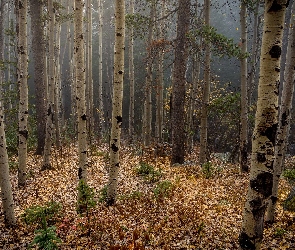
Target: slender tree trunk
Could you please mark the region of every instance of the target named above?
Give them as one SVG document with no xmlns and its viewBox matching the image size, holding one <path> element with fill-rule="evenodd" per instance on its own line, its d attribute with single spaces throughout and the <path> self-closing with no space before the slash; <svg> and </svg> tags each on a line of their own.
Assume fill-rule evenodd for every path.
<svg viewBox="0 0 295 250">
<path fill-rule="evenodd" d="M 200 164 L 204 164 L 207 160 L 208 156 L 207 141 L 208 134 L 207 136 L 208 124 L 208 107 L 209 103 L 210 87 L 210 70 L 211 72 L 210 65 L 211 54 L 210 49 L 210 44 L 206 44 L 205 49 L 205 53 L 204 74 L 204 83 L 203 96 L 202 105 L 201 116 L 200 137 L 200 154 L 199 158 Z M 205 25 L 209 26 L 210 24 L 210 0 L 205 0 L 204 5 L 204 7 Z"/>
<path fill-rule="evenodd" d="M 189 29 L 190 13 L 190 0 L 179 0 L 178 3 L 179 8 L 178 12 L 177 27 L 177 34 L 175 48 L 175 59 L 173 73 L 172 100 L 172 120 L 171 118 L 172 126 L 172 155 L 171 164 L 177 163 L 181 164 L 184 162 L 185 150 L 185 117 L 184 113 L 185 101 L 185 92 L 186 80 L 185 76 L 188 53 L 187 41 L 186 36 Z"/>
<path fill-rule="evenodd" d="M 278 127 L 278 102 L 281 50 L 283 29 L 287 0 L 265 2 L 264 23 L 260 63 L 260 75 L 258 89 L 258 93 L 257 110 L 255 118 L 255 125 L 252 143 L 252 151 L 250 175 L 250 181 L 244 210 L 242 228 L 239 239 L 240 249 L 260 249 L 263 236 L 264 222 L 264 215 L 269 200 L 272 194 L 273 178 L 274 151 L 277 127 Z"/>
<path fill-rule="evenodd" d="M 289 32 L 287 54 L 285 70 L 284 75 L 283 89 L 280 108 L 279 112 L 280 114 L 279 119 L 279 123 L 276 138 L 275 154 L 275 158 L 273 168 L 274 169 L 273 182 L 272 195 L 269 203 L 265 220 L 268 222 L 274 222 L 275 210 L 278 198 L 278 187 L 280 176 L 282 172 L 284 163 L 284 158 L 286 151 L 288 139 L 290 124 L 292 104 L 294 90 L 295 72 L 295 17 L 293 14 L 289 27 Z M 295 13 L 295 3 L 293 1 L 292 12 Z"/>
<path fill-rule="evenodd" d="M 26 176 L 27 154 L 28 125 L 27 118 L 28 120 L 28 85 L 27 81 L 28 77 L 28 61 L 27 38 L 27 0 L 17 0 L 18 7 L 18 27 L 17 31 L 18 35 L 18 43 L 17 48 L 18 54 L 17 71 L 19 91 L 20 98 L 19 105 L 19 111 L 18 115 L 19 123 L 19 133 L 18 144 L 19 142 L 18 151 L 19 166 L 18 173 L 18 186 L 24 186 L 26 182 Z"/>
<path fill-rule="evenodd" d="M 99 59 L 98 66 L 98 71 L 99 76 L 98 80 L 98 141 L 100 142 L 102 138 L 103 134 L 104 126 L 104 114 L 103 95 L 103 87 L 102 89 L 103 83 L 103 77 L 102 79 L 103 73 L 103 67 L 102 52 L 103 54 L 102 47 L 103 26 L 103 17 L 102 19 L 103 11 L 103 4 L 102 0 L 98 0 L 98 5 L 99 25 L 99 29 L 98 34 L 99 32 L 98 43 L 98 55 Z"/>
<path fill-rule="evenodd" d="M 150 18 L 149 22 L 147 48 L 147 59 L 146 72 L 145 93 L 144 111 L 143 120 L 143 131 L 144 145 L 149 147 L 151 142 L 152 124 L 152 78 L 153 64 L 152 45 L 154 29 L 154 23 L 156 8 L 155 1 L 153 0 L 150 3 Z"/>
<path fill-rule="evenodd" d="M 75 29 L 74 49 L 76 64 L 76 98 L 77 102 L 78 136 L 78 143 L 79 161 L 79 165 L 78 174 L 79 180 L 87 180 L 87 167 L 88 163 L 87 154 L 87 131 L 86 122 L 87 124 L 86 105 L 85 95 L 86 87 L 84 51 L 85 53 L 84 46 L 83 19 L 84 0 L 75 0 L 75 13 L 74 11 Z"/>
<path fill-rule="evenodd" d="M 134 136 L 134 92 L 135 88 L 134 84 L 134 31 L 132 25 L 129 29 L 129 45 L 128 43 L 129 51 L 129 74 L 130 90 L 129 109 L 129 137 L 133 142 Z M 133 15 L 134 13 L 134 0 L 130 0 L 130 14 Z"/>
<path fill-rule="evenodd" d="M 42 21 L 43 9 L 43 5 L 41 1 L 31 0 L 30 1 L 31 28 L 32 36 L 32 51 L 34 62 L 34 79 L 36 98 L 36 106 L 39 112 L 36 112 L 37 120 L 37 145 L 36 154 L 41 155 L 43 154 L 45 141 L 46 117 L 46 97 L 47 95 L 45 81 L 45 64 L 46 56 L 44 34 L 44 26 Z"/>
<path fill-rule="evenodd" d="M 48 71 L 49 78 L 48 82 L 47 109 L 46 130 L 46 134 L 44 150 L 43 163 L 42 170 L 48 169 L 52 169 L 51 160 L 51 150 L 53 139 L 54 128 L 55 124 L 54 125 L 55 97 L 55 67 L 54 44 L 54 30 L 55 18 L 54 11 L 53 0 L 48 0 L 48 11 L 49 15 L 48 34 L 48 44 L 49 48 L 48 61 Z"/>
<path fill-rule="evenodd" d="M 107 204 L 112 205 L 115 203 L 117 187 L 118 179 L 118 173 L 120 165 L 119 155 L 120 149 L 120 140 L 122 120 L 122 110 L 123 88 L 124 65 L 125 35 L 125 0 L 115 0 L 115 37 L 114 60 L 114 80 L 113 93 L 112 116 L 112 127 L 111 131 L 110 152 L 110 164 L 109 179 L 107 195 Z"/>
<path fill-rule="evenodd" d="M 9 168 L 7 150 L 6 140 L 4 126 L 4 112 L 2 104 L 2 100 L 1 95 L 3 91 L 2 85 L 3 83 L 3 74 L 1 66 L 0 69 L 0 183 L 2 203 L 4 218 L 5 225 L 8 227 L 16 225 L 16 220 L 14 212 L 14 206 L 10 179 L 9 172 Z M 0 61 L 3 62 L 4 60 L 4 38 L 3 34 L 4 28 L 4 8 L 6 1 L 2 0 L 0 4 Z"/>
<path fill-rule="evenodd" d="M 240 59 L 241 67 L 241 71 L 240 75 L 241 79 L 241 103 L 240 126 L 240 168 L 241 172 L 248 172 L 249 170 L 247 158 L 248 158 L 248 103 L 247 96 L 248 98 L 247 78 L 248 73 L 247 68 L 247 59 L 248 58 L 244 57 Z M 241 0 L 240 20 L 241 28 L 241 51 L 244 55 L 247 51 L 247 7 L 245 1 Z"/>
</svg>

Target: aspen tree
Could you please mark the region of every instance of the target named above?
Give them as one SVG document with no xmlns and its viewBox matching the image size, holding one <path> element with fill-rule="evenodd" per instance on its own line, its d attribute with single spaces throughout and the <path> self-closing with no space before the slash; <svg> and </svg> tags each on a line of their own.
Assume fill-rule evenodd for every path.
<svg viewBox="0 0 295 250">
<path fill-rule="evenodd" d="M 18 173 L 18 186 L 24 186 L 26 182 L 27 149 L 28 129 L 28 82 L 27 84 L 28 76 L 28 61 L 27 38 L 27 0 L 16 0 L 17 5 L 18 31 L 17 38 L 18 36 L 17 50 L 18 54 L 17 67 L 17 78 L 19 89 L 19 108 L 18 117 L 19 121 L 18 142 L 18 160 L 19 164 Z"/>
<path fill-rule="evenodd" d="M 43 11 L 43 4 L 41 1 L 31 0 L 29 1 L 30 5 L 31 24 L 32 42 L 32 53 L 34 64 L 34 79 L 36 98 L 36 107 L 38 108 L 38 112 L 36 112 L 37 126 L 37 145 L 36 154 L 41 155 L 43 154 L 45 141 L 46 119 L 46 98 L 47 94 L 45 82 L 45 64 L 46 56 L 44 31 L 44 27 L 42 19 Z"/>
<path fill-rule="evenodd" d="M 265 220 L 268 222 L 274 222 L 275 210 L 278 198 L 278 186 L 281 173 L 282 173 L 288 138 L 290 125 L 292 103 L 294 90 L 295 72 L 295 15 L 293 14 L 290 22 L 289 31 L 288 42 L 286 63 L 284 75 L 283 89 L 282 94 L 280 107 L 279 114 L 280 112 L 279 119 L 278 128 L 276 137 L 275 154 L 275 158 L 273 166 L 274 171 L 273 180 L 272 195 L 269 203 Z M 293 2 L 292 8 L 292 12 L 295 13 L 295 2 Z"/>
<path fill-rule="evenodd" d="M 3 91 L 3 76 L 2 67 L 0 67 L 0 183 L 2 203 L 4 218 L 5 225 L 8 227 L 16 225 L 16 220 L 14 212 L 14 206 L 10 179 L 9 172 L 9 167 L 7 149 L 5 132 L 4 123 L 4 108 L 2 105 L 2 99 L 1 95 Z M 3 62 L 4 60 L 4 39 L 3 35 L 4 27 L 4 13 L 5 1 L 2 0 L 0 3 L 0 61 Z"/>
<path fill-rule="evenodd" d="M 115 0 L 115 36 L 114 59 L 114 80 L 113 91 L 112 114 L 112 126 L 111 130 L 110 151 L 110 163 L 109 178 L 107 194 L 107 204 L 112 205 L 115 203 L 117 187 L 118 179 L 118 173 L 120 165 L 119 155 L 120 149 L 120 141 L 122 121 L 122 110 L 123 88 L 124 66 L 125 35 L 125 0 Z"/>
<path fill-rule="evenodd" d="M 240 133 L 240 166 L 241 172 L 248 172 L 249 168 L 248 167 L 248 160 L 247 162 L 248 154 L 248 102 L 247 98 L 248 96 L 247 89 L 248 91 L 247 82 L 247 74 L 248 76 L 247 67 L 247 57 L 243 57 L 240 59 L 241 67 L 241 71 L 240 75 L 241 79 L 241 105 L 240 122 L 241 126 Z M 240 20 L 241 28 L 241 51 L 244 56 L 247 51 L 247 8 L 245 0 L 241 0 Z"/>
<path fill-rule="evenodd" d="M 210 45 L 208 42 L 205 46 L 205 52 L 204 73 L 204 84 L 203 93 L 202 106 L 201 115 L 200 136 L 200 151 L 199 160 L 201 164 L 205 163 L 207 159 L 207 140 L 208 134 L 207 136 L 208 126 L 208 107 L 209 103 L 210 87 L 210 70 L 211 72 L 210 66 L 211 54 L 210 49 Z M 210 24 L 210 0 L 204 0 L 204 7 L 205 25 L 209 26 Z"/>
<path fill-rule="evenodd" d="M 51 150 L 53 139 L 54 128 L 55 124 L 54 125 L 55 97 L 55 67 L 54 44 L 54 30 L 55 18 L 54 11 L 53 0 L 48 0 L 48 11 L 49 15 L 48 34 L 48 47 L 49 45 L 48 54 L 48 76 L 49 76 L 47 88 L 48 89 L 47 98 L 47 109 L 46 130 L 46 134 L 44 150 L 42 170 L 48 169 L 52 169 L 51 160 Z"/>
<path fill-rule="evenodd" d="M 132 24 L 129 30 L 129 41 L 128 45 L 129 51 L 129 78 L 130 90 L 129 109 L 129 136 L 132 141 L 133 141 L 134 133 L 134 98 L 135 100 L 134 91 L 135 87 L 134 76 L 134 30 Z M 130 0 L 130 7 L 129 5 L 130 10 L 129 11 L 130 15 L 134 15 L 134 0 Z"/>
<path fill-rule="evenodd" d="M 282 37 L 286 7 L 289 1 L 285 0 L 274 0 L 272 1 L 265 1 L 264 19 L 264 23 L 260 63 L 260 75 L 258 89 L 257 109 L 255 117 L 255 126 L 253 134 L 250 176 L 250 181 L 248 189 L 247 197 L 244 209 L 242 227 L 239 239 L 240 249 L 260 249 L 263 237 L 264 221 L 264 217 L 267 205 L 272 194 L 273 178 L 273 170 L 276 133 L 278 125 L 278 104 L 279 84 Z"/>
</svg>

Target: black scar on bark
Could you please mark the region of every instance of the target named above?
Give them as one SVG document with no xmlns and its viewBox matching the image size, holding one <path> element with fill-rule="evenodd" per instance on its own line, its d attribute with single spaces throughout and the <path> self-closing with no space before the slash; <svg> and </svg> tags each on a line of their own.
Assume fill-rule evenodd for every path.
<svg viewBox="0 0 295 250">
<path fill-rule="evenodd" d="M 277 0 L 274 0 L 272 4 L 272 5 L 267 12 L 276 12 L 281 10 L 282 9 L 282 5 L 277 3 Z"/>
<path fill-rule="evenodd" d="M 81 118 L 83 121 L 87 119 L 86 113 L 85 115 L 84 113 L 81 117 Z"/>
<path fill-rule="evenodd" d="M 287 115 L 288 117 L 287 112 L 284 112 L 282 115 L 281 121 L 281 125 L 284 126 L 286 126 L 288 124 L 287 119 Z"/>
<path fill-rule="evenodd" d="M 274 45 L 269 52 L 269 53 L 271 56 L 271 58 L 276 58 L 276 59 L 280 58 L 281 54 L 281 47 L 278 45 Z"/>
<path fill-rule="evenodd" d="M 274 124 L 270 127 L 268 127 L 265 131 L 261 133 L 262 136 L 266 136 L 273 145 L 275 145 L 276 134 L 278 125 L 277 123 L 275 124 Z"/>
<path fill-rule="evenodd" d="M 117 118 L 116 116 L 117 124 L 122 123 L 122 116 L 117 116 Z"/>
<path fill-rule="evenodd" d="M 257 192 L 261 193 L 264 197 L 268 197 L 271 196 L 272 192 L 273 178 L 273 174 L 272 174 L 268 172 L 266 172 L 258 174 L 256 178 L 252 180 L 250 180 L 250 187 Z"/>
<path fill-rule="evenodd" d="M 257 160 L 260 164 L 261 163 L 266 161 L 266 157 L 264 153 L 259 153 L 258 151 L 257 156 Z"/>
<path fill-rule="evenodd" d="M 279 197 L 271 196 L 270 201 L 271 199 L 272 204 L 275 204 L 277 202 L 278 198 Z"/>
<path fill-rule="evenodd" d="M 111 147 L 113 151 L 114 152 L 118 152 L 119 148 L 113 143 L 112 145 L 111 143 Z"/>
<path fill-rule="evenodd" d="M 240 246 L 242 249 L 255 250 L 255 246 L 252 242 L 251 239 L 252 238 L 245 233 L 246 232 L 241 232 L 241 234 L 239 236 L 239 242 Z"/>
<path fill-rule="evenodd" d="M 123 74 L 123 71 L 120 71 L 117 73 L 122 74 Z"/>
<path fill-rule="evenodd" d="M 82 169 L 83 168 L 79 167 L 78 172 L 78 177 L 80 181 L 82 178 Z"/>
<path fill-rule="evenodd" d="M 27 140 L 28 136 L 28 130 L 20 130 L 19 133 L 21 135 Z"/>
<path fill-rule="evenodd" d="M 48 116 L 51 115 L 52 111 L 51 113 L 51 107 L 50 105 L 47 111 L 47 114 Z"/>
</svg>

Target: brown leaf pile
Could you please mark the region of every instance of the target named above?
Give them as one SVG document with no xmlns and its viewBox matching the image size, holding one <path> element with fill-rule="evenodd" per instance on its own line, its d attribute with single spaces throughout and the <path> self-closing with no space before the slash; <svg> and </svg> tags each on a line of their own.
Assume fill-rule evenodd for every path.
<svg viewBox="0 0 295 250">
<path fill-rule="evenodd" d="M 196 163 L 196 155 L 192 154 L 187 159 L 187 164 L 171 167 L 167 157 L 157 157 L 153 154 L 142 152 L 137 148 L 125 147 L 121 153 L 121 167 L 119 176 L 118 197 L 116 205 L 112 207 L 107 207 L 102 203 L 98 203 L 96 207 L 90 211 L 89 217 L 77 215 L 76 209 L 77 189 L 77 167 L 78 157 L 74 147 L 64 148 L 55 153 L 52 160 L 55 170 L 40 171 L 43 159 L 34 155 L 29 155 L 28 166 L 28 177 L 27 186 L 23 189 L 17 189 L 17 174 L 12 172 L 12 180 L 18 226 L 14 229 L 5 229 L 3 222 L 3 216 L 0 217 L 0 249 L 26 249 L 29 243 L 33 240 L 35 227 L 27 225 L 19 219 L 25 209 L 33 205 L 43 205 L 48 201 L 54 200 L 60 202 L 64 208 L 56 225 L 58 235 L 62 240 L 60 249 L 162 249 L 238 249 L 238 237 L 241 225 L 243 206 L 245 199 L 248 182 L 248 175 L 240 174 L 237 166 L 216 160 L 211 161 L 215 170 L 213 178 L 205 179 L 201 169 Z M 262 249 L 295 249 L 295 215 L 284 211 L 279 204 L 276 222 L 265 229 Z M 98 199 L 99 192 L 106 184 L 108 180 L 107 168 L 107 147 L 100 147 L 92 151 L 89 159 L 88 184 L 95 189 Z M 159 181 L 153 183 L 136 174 L 135 168 L 143 161 L 153 166 L 162 173 Z M 170 192 L 165 196 L 155 197 L 153 191 L 159 182 L 168 181 L 173 184 Z M 286 197 L 289 188 L 287 183 L 282 179 L 280 186 L 280 201 Z"/>
</svg>

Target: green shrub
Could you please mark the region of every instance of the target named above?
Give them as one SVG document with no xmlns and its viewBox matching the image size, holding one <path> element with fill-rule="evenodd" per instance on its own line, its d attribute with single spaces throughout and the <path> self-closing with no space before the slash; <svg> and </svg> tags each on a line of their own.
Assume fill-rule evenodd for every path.
<svg viewBox="0 0 295 250">
<path fill-rule="evenodd" d="M 128 200 L 132 199 L 130 200 L 140 199 L 142 197 L 143 193 L 139 191 L 133 191 L 132 193 L 128 194 L 120 195 L 122 196 L 118 197 L 119 199 L 124 200 Z"/>
<path fill-rule="evenodd" d="M 50 226 L 52 227 L 47 227 L 43 229 L 36 230 L 36 235 L 34 238 L 34 239 L 30 245 L 29 243 L 29 249 L 34 245 L 38 245 L 39 249 L 51 250 L 58 249 L 58 247 L 57 243 L 61 243 L 62 242 L 60 238 L 56 235 L 56 227 L 54 226 Z"/>
<path fill-rule="evenodd" d="M 214 176 L 215 172 L 215 169 L 212 163 L 211 162 L 207 162 L 203 164 L 202 165 L 202 173 L 206 179 L 208 179 Z"/>
<path fill-rule="evenodd" d="M 165 180 L 165 181 L 158 183 L 155 189 L 153 190 L 154 196 L 156 199 L 161 198 L 163 198 L 168 197 L 172 190 L 174 186 L 170 181 Z"/>
<path fill-rule="evenodd" d="M 295 181 L 295 168 L 291 169 L 288 169 L 283 172 L 283 176 L 291 183 L 294 183 Z"/>
<path fill-rule="evenodd" d="M 80 180 L 78 185 L 79 197 L 77 203 L 77 212 L 79 213 L 88 212 L 90 209 L 95 207 L 96 206 L 96 202 L 94 199 L 94 194 L 95 196 L 94 189 L 90 187 L 89 186 L 84 180 Z"/>
<path fill-rule="evenodd" d="M 281 228 L 276 228 L 274 233 L 274 237 L 278 238 L 282 238 L 286 232 L 287 231 Z"/>
<path fill-rule="evenodd" d="M 144 162 L 141 162 L 138 167 L 137 167 L 135 171 L 136 171 L 137 175 L 144 177 L 144 179 L 150 182 L 158 182 L 162 175 L 160 170 L 155 170 L 153 166 L 148 164 Z"/>
<path fill-rule="evenodd" d="M 107 198 L 107 192 L 108 186 L 106 185 L 99 191 L 99 195 L 98 202 L 101 203 L 106 202 Z"/>
</svg>

